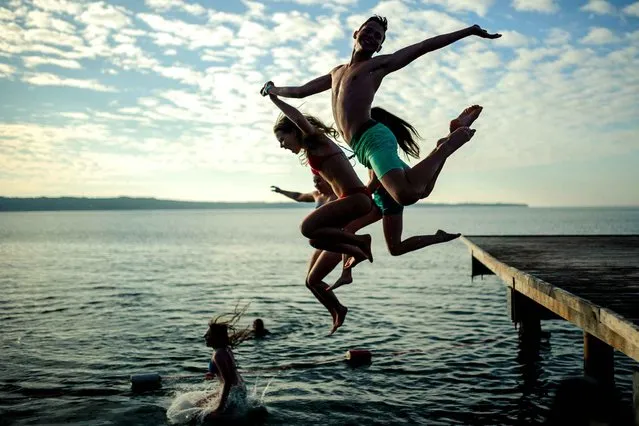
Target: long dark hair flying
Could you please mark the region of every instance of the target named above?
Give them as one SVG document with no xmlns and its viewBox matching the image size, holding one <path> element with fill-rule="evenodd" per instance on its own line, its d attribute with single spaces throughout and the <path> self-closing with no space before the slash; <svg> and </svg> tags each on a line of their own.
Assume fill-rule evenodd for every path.
<svg viewBox="0 0 639 426">
<path fill-rule="evenodd" d="M 420 148 L 415 139 L 420 138 L 421 137 L 415 128 L 409 123 L 380 107 L 373 107 L 371 110 L 371 118 L 383 124 L 390 129 L 395 136 L 400 147 L 407 157 L 419 158 Z"/>
</svg>

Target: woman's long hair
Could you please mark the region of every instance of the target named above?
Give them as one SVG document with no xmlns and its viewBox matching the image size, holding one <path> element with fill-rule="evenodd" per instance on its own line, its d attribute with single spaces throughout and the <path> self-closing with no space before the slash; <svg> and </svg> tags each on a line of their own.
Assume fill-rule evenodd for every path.
<svg viewBox="0 0 639 426">
<path fill-rule="evenodd" d="M 307 114 L 303 114 L 316 131 L 314 134 L 306 135 L 297 127 L 297 125 L 284 114 L 280 114 L 273 128 L 273 132 L 282 131 L 286 133 L 295 132 L 297 138 L 299 139 L 304 151 L 300 156 L 303 164 L 307 164 L 306 150 L 315 148 L 317 137 L 321 134 L 332 137 L 334 139 L 339 138 L 339 132 L 334 128 L 325 124 L 318 118 Z"/>
<path fill-rule="evenodd" d="M 249 327 L 240 328 L 236 325 L 248 308 L 249 303 L 242 307 L 237 304 L 232 313 L 227 313 L 221 314 L 211 319 L 208 324 L 210 334 L 217 337 L 221 342 L 225 342 L 224 346 L 228 346 L 233 349 L 246 340 L 250 339 L 253 336 Z"/>
<path fill-rule="evenodd" d="M 418 132 L 411 124 L 380 107 L 373 107 L 371 110 L 371 118 L 383 124 L 390 129 L 395 136 L 401 149 L 407 157 L 419 158 L 420 148 L 415 139 L 417 138 L 421 138 Z"/>
</svg>

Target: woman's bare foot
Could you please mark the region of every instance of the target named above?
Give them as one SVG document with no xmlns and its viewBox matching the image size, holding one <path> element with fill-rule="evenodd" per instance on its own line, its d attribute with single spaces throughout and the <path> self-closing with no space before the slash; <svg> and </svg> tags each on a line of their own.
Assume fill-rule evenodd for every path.
<svg viewBox="0 0 639 426">
<path fill-rule="evenodd" d="M 460 237 L 462 235 L 459 233 L 451 234 L 439 229 L 435 234 L 438 238 L 441 243 L 450 241 Z"/>
<path fill-rule="evenodd" d="M 333 285 L 329 286 L 327 290 L 332 291 L 333 291 L 343 285 L 351 284 L 353 280 L 352 275 L 352 268 L 347 268 L 349 269 L 343 269 L 342 274 L 338 279 Z"/>
<path fill-rule="evenodd" d="M 473 123 L 480 115 L 483 109 L 484 108 L 478 105 L 474 105 L 467 108 L 455 119 L 450 122 L 449 129 L 452 134 L 457 128 L 464 127 L 470 127 Z"/>
<path fill-rule="evenodd" d="M 337 319 L 338 313 L 336 310 L 334 310 L 332 309 L 328 312 L 330 312 L 332 319 L 334 325 Z M 328 291 L 328 288 L 325 290 Z"/>
<path fill-rule="evenodd" d="M 365 256 L 352 256 L 350 257 L 349 257 L 344 265 L 343 269 L 349 269 L 353 268 L 358 264 L 367 259 Z"/>
<path fill-rule="evenodd" d="M 358 247 L 364 252 L 366 259 L 368 259 L 372 264 L 373 260 L 373 256 L 371 248 L 372 238 L 370 234 L 362 234 L 364 235 L 359 235 L 359 236 L 363 242 L 363 246 Z M 347 262 L 346 261 L 345 266 Z"/>
<path fill-rule="evenodd" d="M 334 320 L 333 326 L 329 334 L 329 336 L 333 334 L 338 328 L 342 326 L 348 311 L 348 308 L 344 306 L 341 306 L 336 309 L 337 315 L 335 319 Z"/>
</svg>

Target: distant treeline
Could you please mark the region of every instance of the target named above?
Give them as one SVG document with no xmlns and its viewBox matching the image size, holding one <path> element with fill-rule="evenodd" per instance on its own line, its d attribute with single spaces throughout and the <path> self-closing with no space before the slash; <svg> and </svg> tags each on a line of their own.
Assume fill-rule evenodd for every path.
<svg viewBox="0 0 639 426">
<path fill-rule="evenodd" d="M 152 198 L 135 198 L 129 197 L 107 198 L 63 197 L 12 198 L 6 197 L 0 197 L 0 211 L 56 211 L 79 210 L 147 210 L 170 209 L 227 209 L 282 208 L 298 208 L 303 207 L 308 208 L 311 203 L 299 203 L 293 202 L 275 203 L 253 202 L 208 202 L 186 201 L 164 200 Z M 508 204 L 504 203 L 488 204 L 467 203 L 455 204 L 419 203 L 417 207 L 473 207 L 484 206 L 527 207 L 527 204 Z"/>
</svg>

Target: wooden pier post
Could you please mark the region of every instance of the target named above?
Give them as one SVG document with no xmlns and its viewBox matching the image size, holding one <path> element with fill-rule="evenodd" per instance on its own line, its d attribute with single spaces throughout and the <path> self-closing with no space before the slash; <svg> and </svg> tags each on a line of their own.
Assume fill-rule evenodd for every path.
<svg viewBox="0 0 639 426">
<path fill-rule="evenodd" d="M 473 256 L 472 255 L 471 266 L 471 277 L 487 275 L 496 275 L 481 262 Z"/>
<path fill-rule="evenodd" d="M 604 386 L 609 387 L 614 387 L 614 349 L 610 346 L 594 336 L 584 331 L 584 373 L 589 376 L 595 379 Z"/>
<path fill-rule="evenodd" d="M 542 307 L 532 300 L 518 292 L 513 288 L 509 288 L 508 297 L 508 305 L 511 320 L 519 325 L 519 335 L 523 341 L 533 343 L 538 342 L 541 334 Z"/>
</svg>

